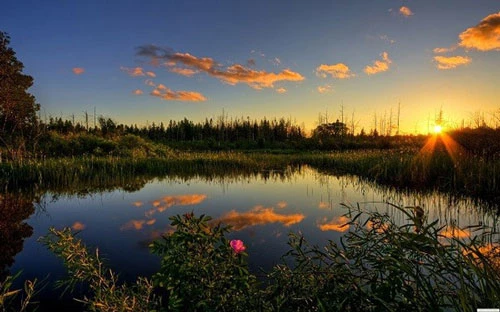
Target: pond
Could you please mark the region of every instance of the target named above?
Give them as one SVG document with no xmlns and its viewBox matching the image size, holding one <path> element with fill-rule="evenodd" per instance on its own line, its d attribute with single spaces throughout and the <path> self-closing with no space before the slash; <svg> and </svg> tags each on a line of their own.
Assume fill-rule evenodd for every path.
<svg viewBox="0 0 500 312">
<path fill-rule="evenodd" d="M 302 233 L 311 244 L 324 245 L 330 240 L 338 240 L 348 227 L 342 225 L 349 220 L 343 217 L 349 206 L 389 213 L 399 222 L 405 222 L 405 216 L 389 203 L 401 206 L 421 206 L 428 215 L 429 220 L 439 219 L 439 224 L 449 228 L 481 224 L 497 228 L 497 218 L 493 212 L 480 204 L 466 199 L 455 199 L 442 194 L 403 193 L 367 183 L 354 176 L 344 176 L 322 173 L 307 166 L 297 169 L 281 171 L 269 171 L 248 175 L 208 175 L 192 177 L 166 177 L 150 179 L 136 187 L 124 187 L 113 190 L 95 192 L 91 191 L 72 193 L 46 192 L 30 199 L 24 199 L 18 195 L 8 194 L 0 195 L 5 237 L 0 245 L 1 265 L 13 273 L 22 270 L 20 280 L 38 278 L 47 284 L 40 295 L 48 300 L 56 300 L 60 291 L 54 291 L 54 281 L 63 277 L 65 273 L 62 262 L 37 241 L 40 236 L 47 234 L 49 227 L 72 227 L 89 247 L 97 247 L 111 268 L 120 273 L 122 279 L 132 281 L 138 276 L 151 276 L 159 267 L 159 259 L 149 252 L 148 245 L 162 234 L 174 230 L 170 227 L 168 217 L 191 212 L 213 216 L 215 220 L 230 224 L 234 227 L 228 238 L 243 240 L 247 248 L 250 269 L 258 275 L 261 269 L 268 271 L 288 251 L 287 234 L 291 232 Z M 458 235 L 465 234 L 457 230 Z"/>
</svg>

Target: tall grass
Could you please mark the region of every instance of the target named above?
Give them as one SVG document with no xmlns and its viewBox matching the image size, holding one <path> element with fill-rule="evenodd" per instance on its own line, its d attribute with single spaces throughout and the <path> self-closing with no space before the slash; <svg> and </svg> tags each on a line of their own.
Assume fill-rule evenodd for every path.
<svg viewBox="0 0 500 312">
<path fill-rule="evenodd" d="M 287 153 L 283 154 L 269 153 L 211 152 L 200 153 L 171 151 L 166 157 L 88 157 L 66 158 L 4 163 L 0 163 L 0 184 L 11 191 L 25 188 L 33 189 L 34 184 L 45 189 L 76 188 L 86 185 L 125 185 L 129 182 L 131 188 L 140 187 L 142 181 L 156 177 L 163 177 L 168 175 L 201 176 L 222 176 L 244 174 L 255 174 L 268 171 L 286 172 L 288 170 L 299 170 L 301 166 L 307 165 L 326 173 L 357 175 L 370 181 L 400 188 L 422 190 L 436 190 L 462 196 L 467 196 L 486 199 L 492 202 L 498 201 L 500 192 L 500 158 L 496 157 L 483 158 L 476 155 L 458 154 L 452 157 L 442 150 L 437 150 L 430 154 L 423 154 L 416 150 L 373 150 L 327 153 L 312 152 L 306 153 Z"/>
</svg>

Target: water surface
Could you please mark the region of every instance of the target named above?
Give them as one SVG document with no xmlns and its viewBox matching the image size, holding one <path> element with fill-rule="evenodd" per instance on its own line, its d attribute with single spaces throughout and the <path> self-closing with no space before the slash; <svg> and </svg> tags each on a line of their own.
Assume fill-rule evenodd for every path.
<svg viewBox="0 0 500 312">
<path fill-rule="evenodd" d="M 465 199 L 454 199 L 442 194 L 401 193 L 367 183 L 354 176 L 338 176 L 321 173 L 305 166 L 299 170 L 280 172 L 263 172 L 256 175 L 217 177 L 167 177 L 150 180 L 141 188 L 126 191 L 122 189 L 96 193 L 65 194 L 45 193 L 38 197 L 36 203 L 8 194 L 2 195 L 2 209 L 7 212 L 10 236 L 0 246 L 5 250 L 1 265 L 8 266 L 14 261 L 9 271 L 16 272 L 23 269 L 22 279 L 47 279 L 48 286 L 43 291 L 46 296 L 54 296 L 52 281 L 62 278 L 65 272 L 61 261 L 36 240 L 47 233 L 49 227 L 72 227 L 88 246 L 97 247 L 111 268 L 120 273 L 124 280 L 134 280 L 138 275 L 149 276 L 158 269 L 160 260 L 149 252 L 148 245 L 151 241 L 172 230 L 168 217 L 188 212 L 210 215 L 216 220 L 233 225 L 233 229 L 228 238 L 243 240 L 247 248 L 251 270 L 256 274 L 261 269 L 268 271 L 288 249 L 287 236 L 289 232 L 302 233 L 311 244 L 325 245 L 328 240 L 337 240 L 349 228 L 342 225 L 349 220 L 342 216 L 347 212 L 345 205 L 358 206 L 363 209 L 386 212 L 394 216 L 397 222 L 405 222 L 405 216 L 387 203 L 403 206 L 422 206 L 430 220 L 439 219 L 439 224 L 454 227 L 482 224 L 496 227 L 496 217 L 481 205 Z"/>
</svg>

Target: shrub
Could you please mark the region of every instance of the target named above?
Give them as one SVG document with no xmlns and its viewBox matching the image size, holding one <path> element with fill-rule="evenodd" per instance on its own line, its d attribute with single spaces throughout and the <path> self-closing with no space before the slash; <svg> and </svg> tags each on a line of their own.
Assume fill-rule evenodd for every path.
<svg viewBox="0 0 500 312">
<path fill-rule="evenodd" d="M 249 274 L 245 259 L 248 255 L 238 246 L 231 245 L 224 235 L 230 229 L 226 226 L 220 225 L 212 226 L 208 223 L 212 218 L 203 215 L 198 218 L 191 213 L 183 216 L 175 216 L 170 218 L 172 226 L 176 228 L 174 232 L 152 243 L 152 252 L 162 257 L 160 271 L 153 276 L 153 284 L 164 291 L 169 311 L 205 311 L 209 310 L 228 311 L 246 311 L 255 309 L 256 281 L 254 276 Z"/>
</svg>

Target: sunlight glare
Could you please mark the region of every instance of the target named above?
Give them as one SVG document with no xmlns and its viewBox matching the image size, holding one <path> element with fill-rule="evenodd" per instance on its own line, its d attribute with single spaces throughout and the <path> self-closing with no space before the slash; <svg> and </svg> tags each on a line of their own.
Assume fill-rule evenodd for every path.
<svg viewBox="0 0 500 312">
<path fill-rule="evenodd" d="M 436 134 L 440 134 L 442 131 L 442 126 L 440 125 L 435 125 L 434 128 L 434 133 Z"/>
</svg>

